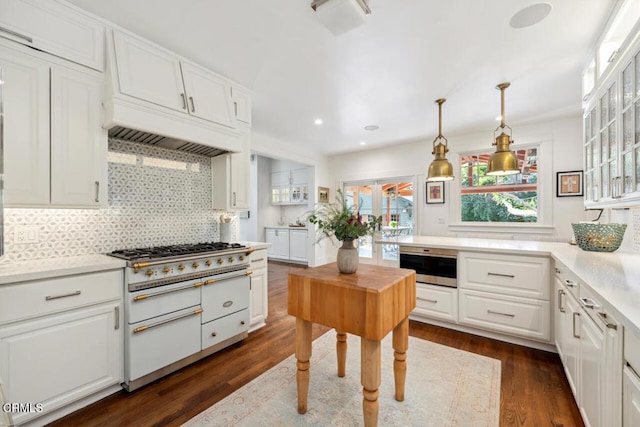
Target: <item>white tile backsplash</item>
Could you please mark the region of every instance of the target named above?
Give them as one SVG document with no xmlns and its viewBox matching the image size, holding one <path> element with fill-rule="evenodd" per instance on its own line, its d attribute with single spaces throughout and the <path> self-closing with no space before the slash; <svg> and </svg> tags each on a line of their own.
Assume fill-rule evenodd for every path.
<svg viewBox="0 0 640 427">
<path fill-rule="evenodd" d="M 5 254 L 2 258 L 2 262 L 110 252 L 117 249 L 185 243 L 194 243 L 219 240 L 219 218 L 221 211 L 212 211 L 211 178 L 211 163 L 208 157 L 141 144 L 115 140 L 109 140 L 109 175 L 108 209 L 5 209 Z M 37 227 L 39 243 L 19 244 L 13 239 L 16 227 L 25 225 Z M 237 235 L 237 221 L 233 221 L 232 228 L 233 240 Z"/>
</svg>

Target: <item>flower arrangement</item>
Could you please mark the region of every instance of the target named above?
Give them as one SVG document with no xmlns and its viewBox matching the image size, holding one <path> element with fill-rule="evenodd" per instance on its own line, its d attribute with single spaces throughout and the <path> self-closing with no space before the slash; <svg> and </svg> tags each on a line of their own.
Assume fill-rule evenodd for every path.
<svg viewBox="0 0 640 427">
<path fill-rule="evenodd" d="M 308 221 L 313 224 L 317 225 L 318 229 L 322 234 L 318 240 L 320 240 L 325 237 L 334 237 L 340 241 L 356 240 L 360 237 L 367 235 L 372 235 L 377 230 L 379 230 L 382 220 L 382 216 L 372 216 L 369 222 L 362 222 L 362 215 L 351 206 L 347 204 L 344 194 L 341 190 L 337 190 L 336 202 L 329 204 L 322 204 L 308 217 Z"/>
</svg>

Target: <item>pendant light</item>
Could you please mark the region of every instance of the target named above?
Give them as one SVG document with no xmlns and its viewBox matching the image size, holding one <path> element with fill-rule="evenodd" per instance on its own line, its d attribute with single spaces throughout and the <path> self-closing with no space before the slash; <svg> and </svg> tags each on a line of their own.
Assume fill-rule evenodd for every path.
<svg viewBox="0 0 640 427">
<path fill-rule="evenodd" d="M 519 173 L 518 160 L 514 152 L 510 150 L 509 146 L 513 141 L 511 135 L 512 131 L 510 127 L 505 124 L 505 108 L 504 93 L 505 89 L 509 87 L 511 83 L 505 82 L 495 87 L 501 91 L 501 124 L 494 132 L 496 151 L 491 157 L 488 162 L 487 175 L 510 175 Z M 505 134 L 505 128 L 509 128 L 509 134 Z M 500 135 L 495 136 L 500 129 Z"/>
<path fill-rule="evenodd" d="M 441 115 L 442 104 L 447 100 L 443 99 L 439 99 L 435 101 L 438 105 L 439 117 L 439 133 L 433 142 L 433 149 L 432 154 L 435 155 L 435 159 L 431 163 L 428 168 L 427 181 L 448 181 L 454 179 L 453 168 L 452 164 L 446 159 L 446 153 L 449 151 L 447 145 L 447 139 L 442 136 L 442 113 Z"/>
</svg>

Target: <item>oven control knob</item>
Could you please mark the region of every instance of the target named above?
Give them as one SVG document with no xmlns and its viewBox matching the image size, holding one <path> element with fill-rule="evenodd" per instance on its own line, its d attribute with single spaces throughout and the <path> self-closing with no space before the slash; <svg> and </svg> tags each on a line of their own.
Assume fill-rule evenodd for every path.
<svg viewBox="0 0 640 427">
<path fill-rule="evenodd" d="M 208 259 L 205 263 L 205 264 L 207 267 L 211 266 L 211 261 L 209 260 Z"/>
<path fill-rule="evenodd" d="M 169 267 L 164 267 L 162 271 L 164 274 L 168 274 L 171 270 Z"/>
<path fill-rule="evenodd" d="M 151 277 L 154 273 L 153 270 L 149 269 L 145 272 L 145 273 L 147 277 Z"/>
<path fill-rule="evenodd" d="M 217 264 L 221 265 L 224 262 L 222 258 L 218 258 L 220 259 L 217 259 Z"/>
<path fill-rule="evenodd" d="M 197 269 L 199 266 L 200 265 L 196 262 L 195 261 L 192 265 L 193 270 L 194 269 Z"/>
<path fill-rule="evenodd" d="M 243 256 L 245 255 L 240 255 L 239 258 L 240 261 L 243 261 L 245 257 Z"/>
<path fill-rule="evenodd" d="M 229 264 L 230 263 L 234 262 L 234 258 L 233 257 L 229 257 L 228 260 Z"/>
<path fill-rule="evenodd" d="M 186 267 L 182 264 L 179 264 L 181 265 L 177 265 L 179 266 L 177 267 L 179 271 L 183 271 L 185 268 Z"/>
</svg>

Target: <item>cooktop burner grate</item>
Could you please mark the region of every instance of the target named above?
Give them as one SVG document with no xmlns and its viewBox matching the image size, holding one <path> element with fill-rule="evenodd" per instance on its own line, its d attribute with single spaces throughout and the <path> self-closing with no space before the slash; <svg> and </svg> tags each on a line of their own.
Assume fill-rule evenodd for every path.
<svg viewBox="0 0 640 427">
<path fill-rule="evenodd" d="M 238 243 L 211 242 L 207 243 L 187 244 L 142 248 L 117 250 L 107 254 L 109 255 L 127 260 L 146 260 L 159 259 L 168 257 L 185 256 L 203 253 L 212 253 L 234 249 L 240 249 L 246 247 Z"/>
</svg>

